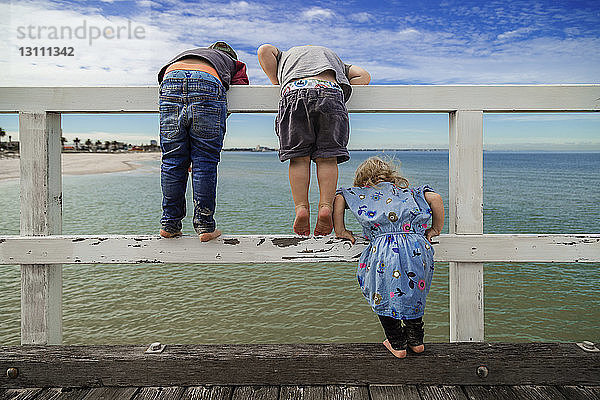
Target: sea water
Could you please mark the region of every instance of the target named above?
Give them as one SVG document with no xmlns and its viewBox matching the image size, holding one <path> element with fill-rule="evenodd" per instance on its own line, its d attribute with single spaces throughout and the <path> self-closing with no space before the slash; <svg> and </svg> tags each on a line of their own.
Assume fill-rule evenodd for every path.
<svg viewBox="0 0 600 400">
<path fill-rule="evenodd" d="M 355 278 L 355 263 L 204 265 L 200 259 L 197 264 L 63 265 L 63 340 L 64 344 L 195 343 L 284 343 L 371 342 L 383 340 L 383 333 L 376 317 L 362 297 Z M 550 153 L 484 152 L 484 233 L 600 233 L 600 153 Z M 572 263 L 485 263 L 484 268 L 485 340 L 489 341 L 600 341 L 600 264 Z M 158 234 L 161 201 L 159 161 L 147 161 L 131 172 L 63 177 L 63 234 Z M 293 207 L 287 175 L 287 164 L 280 163 L 275 153 L 224 152 L 219 169 L 217 224 L 227 234 L 291 234 Z M 448 216 L 448 152 L 439 151 L 401 151 L 397 152 L 351 152 L 351 161 L 340 165 L 339 185 L 350 186 L 356 166 L 370 155 L 383 155 L 401 163 L 401 172 L 414 185 L 429 184 L 443 196 Z M 4 345 L 19 343 L 20 314 L 20 271 L 18 266 L 0 266 L 0 339 Z M 448 264 L 438 263 L 425 311 L 426 342 L 443 342 L 449 339 Z M 19 188 L 17 180 L 0 182 L 0 225 L 3 234 L 19 234 Z M 313 172 L 311 195 L 313 214 L 318 202 L 316 179 Z M 184 234 L 194 234 L 189 215 L 184 221 Z M 350 229 L 361 231 L 350 215 L 345 218 Z M 193 209 L 188 191 L 188 210 Z"/>
</svg>

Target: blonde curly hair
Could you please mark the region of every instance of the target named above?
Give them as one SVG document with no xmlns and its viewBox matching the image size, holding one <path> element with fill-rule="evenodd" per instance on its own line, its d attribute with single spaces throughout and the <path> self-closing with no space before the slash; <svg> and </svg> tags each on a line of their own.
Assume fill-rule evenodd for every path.
<svg viewBox="0 0 600 400">
<path fill-rule="evenodd" d="M 390 182 L 401 188 L 407 188 L 409 184 L 408 180 L 400 175 L 397 170 L 396 163 L 391 160 L 385 161 L 379 157 L 375 156 L 367 159 L 359 165 L 355 173 L 354 182 L 354 186 L 359 187 L 369 186 L 373 187 L 382 182 Z"/>
</svg>

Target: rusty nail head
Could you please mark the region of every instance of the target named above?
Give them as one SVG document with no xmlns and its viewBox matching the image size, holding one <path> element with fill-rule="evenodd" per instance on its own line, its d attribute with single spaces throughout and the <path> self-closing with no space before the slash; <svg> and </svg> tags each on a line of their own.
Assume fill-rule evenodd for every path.
<svg viewBox="0 0 600 400">
<path fill-rule="evenodd" d="M 488 376 L 489 372 L 488 368 L 485 366 L 479 366 L 477 369 L 477 375 L 481 378 L 485 378 Z"/>
<path fill-rule="evenodd" d="M 12 379 L 17 378 L 19 373 L 18 368 L 17 368 L 12 367 L 7 369 L 6 374 L 7 377 Z"/>
</svg>

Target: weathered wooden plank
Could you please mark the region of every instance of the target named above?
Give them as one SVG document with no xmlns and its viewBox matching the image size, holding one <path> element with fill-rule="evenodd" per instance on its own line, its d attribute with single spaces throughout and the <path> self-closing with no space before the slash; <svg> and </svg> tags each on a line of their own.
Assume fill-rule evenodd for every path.
<svg viewBox="0 0 600 400">
<path fill-rule="evenodd" d="M 230 400 L 232 395 L 233 388 L 229 386 L 213 386 L 211 387 L 205 386 L 188 387 L 182 396 L 180 400 Z"/>
<path fill-rule="evenodd" d="M 466 400 L 466 397 L 461 387 L 460 386 L 432 385 L 418 385 L 419 394 L 423 400 Z"/>
<path fill-rule="evenodd" d="M 600 385 L 600 353 L 585 352 L 573 343 L 531 343 L 515 344 L 462 342 L 449 344 L 437 343 L 426 344 L 426 352 L 418 355 L 412 354 L 402 360 L 395 359 L 381 344 L 249 345 L 168 345 L 162 354 L 144 354 L 145 346 L 16 346 L 0 347 L 0 372 L 15 367 L 20 371 L 17 378 L 0 377 L 0 386 L 9 388 L 40 387 L 152 386 L 251 385 L 328 385 L 332 384 L 369 385 L 425 384 L 438 385 Z M 481 365 L 488 369 L 488 377 L 480 377 L 476 372 Z"/>
<path fill-rule="evenodd" d="M 182 396 L 185 391 L 185 387 L 175 386 L 169 387 L 145 387 L 140 389 L 132 399 L 139 400 L 178 400 Z"/>
<path fill-rule="evenodd" d="M 234 389 L 232 396 L 232 400 L 277 400 L 279 395 L 279 386 L 239 386 Z"/>
<path fill-rule="evenodd" d="M 478 234 L 483 232 L 483 111 L 467 111 L 459 110 L 450 114 L 449 129 L 449 232 L 460 234 Z"/>
<path fill-rule="evenodd" d="M 336 385 L 328 385 L 324 387 L 324 399 L 331 400 L 369 400 L 369 391 L 367 386 L 358 386 Z"/>
<path fill-rule="evenodd" d="M 66 235 L 43 237 L 0 236 L 0 264 L 100 263 L 105 264 L 172 263 L 199 263 L 205 264 L 238 263 L 334 262 L 355 262 L 367 243 L 361 239 L 354 245 L 332 237 L 307 239 L 291 236 L 224 236 L 208 243 L 200 243 L 194 235 L 175 239 L 161 239 L 157 236 L 126 236 Z M 480 235 L 440 235 L 439 243 L 434 244 L 436 261 L 489 262 L 600 262 L 600 234 L 537 235 L 531 234 L 509 235 L 497 234 Z"/>
<path fill-rule="evenodd" d="M 99 387 L 97 388 L 91 388 L 84 400 L 129 400 L 133 398 L 139 389 L 135 387 Z"/>
<path fill-rule="evenodd" d="M 19 116 L 20 151 L 20 228 L 21 234 L 31 236 L 60 234 L 62 230 L 62 194 L 61 171 L 61 114 L 21 112 Z M 21 267 L 21 344 L 60 344 L 62 340 L 62 265 L 51 265 L 35 266 L 24 263 Z"/>
<path fill-rule="evenodd" d="M 20 166 L 20 198 L 21 206 L 20 229 L 22 235 L 32 236 L 60 234 L 62 229 L 62 190 L 61 167 L 61 115 L 56 113 L 43 113 L 21 112 L 19 116 Z"/>
<path fill-rule="evenodd" d="M 8 389 L 4 391 L 0 391 L 0 400 L 29 400 L 34 398 L 43 390 L 40 388 L 23 388 L 21 389 Z"/>
<path fill-rule="evenodd" d="M 89 388 L 47 388 L 42 390 L 35 398 L 35 400 L 81 400 L 85 399 L 90 390 Z"/>
<path fill-rule="evenodd" d="M 517 385 L 512 387 L 513 390 L 520 399 L 527 400 L 564 400 L 565 398 L 557 388 L 553 386 L 525 385 Z"/>
<path fill-rule="evenodd" d="M 350 112 L 450 112 L 456 110 L 482 110 L 488 112 L 566 111 L 600 111 L 600 85 L 370 85 L 365 87 L 357 86 L 353 88 L 353 94 L 347 105 Z M 133 113 L 158 112 L 158 90 L 157 86 L 141 87 L 125 87 L 0 87 L 0 113 L 10 113 L 25 110 L 54 111 L 67 113 L 108 112 L 126 112 Z M 232 112 L 263 112 L 276 113 L 279 96 L 279 86 L 233 86 L 228 93 L 228 109 Z"/>
<path fill-rule="evenodd" d="M 514 391 L 511 386 L 500 386 L 493 385 L 489 386 L 465 386 L 464 389 L 466 393 L 469 400 L 519 400 L 520 398 Z"/>
<path fill-rule="evenodd" d="M 450 114 L 449 157 L 449 233 L 454 234 L 483 234 L 483 112 L 459 110 Z M 450 341 L 484 341 L 483 263 L 459 263 L 451 262 L 449 266 L 450 318 Z"/>
<path fill-rule="evenodd" d="M 285 385 L 280 388 L 279 400 L 327 400 L 324 396 L 324 386 L 291 386 Z"/>
<path fill-rule="evenodd" d="M 557 388 L 564 396 L 566 398 L 570 400 L 600 400 L 600 386 L 558 386 Z"/>
<path fill-rule="evenodd" d="M 373 400 L 393 400 L 397 399 L 416 400 L 422 400 L 418 390 L 416 385 L 398 385 L 394 386 L 388 385 L 369 385 L 370 399 Z"/>
</svg>

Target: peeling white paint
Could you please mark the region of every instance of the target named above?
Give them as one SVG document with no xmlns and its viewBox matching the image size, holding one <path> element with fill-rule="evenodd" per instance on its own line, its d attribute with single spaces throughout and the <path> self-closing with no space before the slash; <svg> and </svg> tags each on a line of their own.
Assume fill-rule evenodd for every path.
<svg viewBox="0 0 600 400">
<path fill-rule="evenodd" d="M 360 238 L 354 246 L 347 241 L 331 237 L 317 238 L 305 238 L 294 236 L 242 235 L 223 236 L 209 242 L 200 242 L 196 236 L 185 236 L 173 239 L 165 239 L 158 236 L 96 235 L 58 235 L 54 236 L 0 236 L 0 264 L 54 264 L 71 263 L 94 264 L 136 264 L 144 262 L 178 264 L 233 264 L 311 262 L 356 262 L 367 242 Z M 434 239 L 435 260 L 439 262 L 479 263 L 488 262 L 600 262 L 600 234 L 562 234 L 558 235 L 512 234 L 446 234 Z"/>
</svg>

